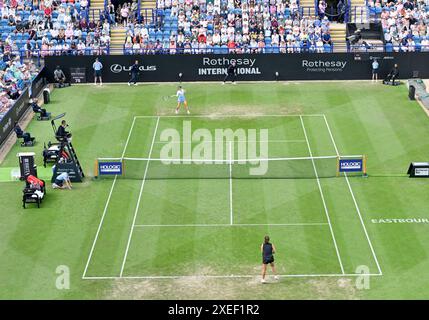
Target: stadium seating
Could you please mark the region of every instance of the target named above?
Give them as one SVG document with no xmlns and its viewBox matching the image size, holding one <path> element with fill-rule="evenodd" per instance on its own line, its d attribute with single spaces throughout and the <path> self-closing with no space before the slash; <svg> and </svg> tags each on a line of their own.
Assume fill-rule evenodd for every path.
<svg viewBox="0 0 429 320">
<path fill-rule="evenodd" d="M 158 0 L 158 7 L 157 14 L 161 21 L 161 25 L 147 24 L 132 24 L 128 25 L 124 48 L 125 54 L 150 51 L 151 43 L 158 41 L 171 44 L 167 46 L 163 45 L 162 52 L 167 53 L 188 53 L 212 52 L 216 54 L 235 53 L 265 53 L 317 51 L 317 43 L 324 31 L 329 32 L 330 24 L 327 18 L 305 17 L 301 14 L 296 0 L 292 0 L 285 2 L 279 1 L 259 0 L 255 2 L 223 0 L 200 1 L 197 6 L 192 6 L 193 1 L 170 1 Z M 332 52 L 332 44 L 329 40 L 318 52 Z M 282 50 L 280 43 L 284 44 Z"/>
<path fill-rule="evenodd" d="M 429 7 L 422 2 L 406 0 L 402 1 L 395 0 L 390 1 L 369 0 L 368 7 L 372 20 L 381 22 L 386 43 L 385 48 L 386 52 L 401 52 L 428 51 L 426 38 L 428 35 L 428 30 L 427 21 L 429 13 Z"/>
<path fill-rule="evenodd" d="M 107 54 L 110 40 L 110 29 L 108 24 L 99 23 L 98 25 L 89 20 L 89 10 L 78 2 L 64 0 L 60 2 L 54 2 L 42 1 L 36 2 L 25 0 L 23 7 L 16 10 L 9 1 L 5 1 L 1 10 L 2 17 L 6 16 L 13 17 L 8 19 L 1 19 L 0 28 L 1 40 L 9 47 L 12 53 L 20 55 L 21 57 L 40 56 L 64 54 L 83 54 L 88 47 L 90 54 Z M 87 38 L 87 31 L 91 31 L 91 36 Z M 46 3 L 50 3 L 50 7 L 45 7 Z M 81 43 L 80 50 L 76 47 Z M 83 43 L 86 48 L 81 48 Z"/>
</svg>

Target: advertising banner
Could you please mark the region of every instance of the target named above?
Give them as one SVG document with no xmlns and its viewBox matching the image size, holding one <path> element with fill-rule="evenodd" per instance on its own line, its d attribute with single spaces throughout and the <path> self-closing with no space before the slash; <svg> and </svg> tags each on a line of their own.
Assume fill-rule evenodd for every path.
<svg viewBox="0 0 429 320">
<path fill-rule="evenodd" d="M 138 81 L 143 82 L 213 81 L 222 81 L 231 62 L 235 60 L 237 67 L 237 81 L 314 80 L 348 80 L 371 79 L 372 73 L 371 65 L 373 58 L 378 58 L 380 73 L 378 77 L 382 78 L 387 75 L 396 62 L 399 66 L 400 78 L 411 78 L 417 70 L 420 78 L 429 78 L 429 52 L 411 53 L 366 53 L 367 59 L 355 59 L 355 55 L 350 53 L 331 53 L 263 54 L 248 54 L 228 55 L 214 54 L 148 55 L 98 56 L 103 66 L 102 71 L 103 82 L 128 82 L 130 78 L 130 68 L 136 59 L 139 63 L 139 71 Z M 85 69 L 86 82 L 93 82 L 93 66 L 96 56 L 49 56 L 45 58 L 46 74 L 50 82 L 53 82 L 53 71 L 58 64 L 70 80 L 76 77 L 75 73 L 71 74 L 71 70 L 78 68 Z M 83 82 L 82 75 L 79 81 Z"/>
<path fill-rule="evenodd" d="M 122 172 L 123 165 L 122 167 L 122 162 L 118 161 L 114 161 L 116 162 L 99 162 L 98 165 L 98 175 L 122 175 L 123 170 Z"/>
<path fill-rule="evenodd" d="M 339 162 L 339 172 L 362 172 L 363 170 L 363 159 L 340 159 Z"/>
</svg>

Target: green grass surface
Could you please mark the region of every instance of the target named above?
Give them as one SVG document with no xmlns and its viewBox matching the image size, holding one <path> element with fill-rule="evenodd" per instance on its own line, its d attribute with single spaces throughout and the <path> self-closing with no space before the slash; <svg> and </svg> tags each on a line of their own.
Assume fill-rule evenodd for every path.
<svg viewBox="0 0 429 320">
<path fill-rule="evenodd" d="M 24 211 L 21 204 L 22 182 L 10 182 L 10 169 L 18 166 L 16 154 L 22 149 L 16 145 L 0 167 L 0 260 L 1 299 L 26 299 L 190 299 L 344 299 L 429 298 L 428 280 L 429 224 L 374 224 L 371 219 L 392 218 L 427 218 L 428 180 L 410 179 L 404 174 L 410 161 L 428 161 L 429 151 L 429 120 L 417 103 L 408 101 L 406 87 L 387 87 L 366 82 L 240 84 L 236 86 L 221 86 L 217 84 L 184 84 L 192 114 L 205 117 L 174 117 L 174 100 L 164 101 L 161 96 L 175 92 L 175 85 L 146 85 L 130 87 L 124 85 L 78 86 L 54 91 L 48 110 L 55 115 L 65 111 L 73 133 L 73 142 L 87 177 L 82 184 L 75 183 L 72 191 L 49 189 L 41 210 L 32 206 Z M 350 189 L 345 177 L 320 178 L 320 188 L 315 178 L 297 179 L 232 179 L 232 227 L 231 222 L 229 166 L 225 165 L 223 179 L 202 179 L 211 173 L 210 165 L 193 166 L 192 174 L 200 179 L 151 179 L 156 170 L 148 164 L 147 179 L 142 186 L 146 162 L 141 162 L 131 179 L 117 179 L 110 197 L 113 179 L 93 179 L 94 160 L 98 157 L 121 157 L 125 146 L 125 157 L 159 158 L 163 145 L 159 136 L 166 129 L 181 129 L 184 120 L 190 120 L 193 129 L 269 129 L 269 157 L 304 157 L 309 155 L 304 126 L 313 156 L 335 155 L 336 151 L 325 121 L 325 116 L 340 154 L 367 154 L 369 178 L 349 177 Z M 286 276 L 265 286 L 259 283 L 260 261 L 259 245 L 265 233 L 270 235 L 278 250 L 276 260 L 279 273 Z M 25 151 L 35 150 L 39 169 L 43 167 L 41 154 L 44 143 L 54 139 L 50 122 L 32 121 L 27 129 L 37 137 L 38 145 Z M 342 272 L 353 275 L 359 266 L 365 265 L 371 274 L 379 274 L 378 261 L 383 275 L 369 277 L 369 289 L 358 289 L 356 276 L 339 276 Z M 56 289 L 57 267 L 63 265 L 70 269 L 70 290 Z M 321 176 L 327 171 L 335 173 L 335 159 L 331 163 L 315 160 L 315 166 Z M 314 176 L 312 162 L 302 164 L 301 170 Z M 213 276 L 251 276 L 242 278 L 195 277 L 196 275 Z M 104 210 L 105 215 L 91 255 L 91 251 Z M 164 176 L 171 178 L 178 172 L 172 167 Z M 129 136 L 134 117 L 139 115 L 152 116 L 137 118 Z M 49 175 L 49 168 L 41 171 L 43 176 Z M 187 276 L 176 278 L 156 278 L 164 276 Z M 262 114 L 283 117 L 261 117 Z M 91 277 L 107 277 L 112 279 L 95 279 Z M 321 199 L 321 189 L 327 209 Z"/>
</svg>

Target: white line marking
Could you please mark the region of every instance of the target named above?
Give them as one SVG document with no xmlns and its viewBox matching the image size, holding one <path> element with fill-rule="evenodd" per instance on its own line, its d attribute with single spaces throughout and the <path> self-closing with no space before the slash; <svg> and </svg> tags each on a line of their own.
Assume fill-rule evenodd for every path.
<svg viewBox="0 0 429 320">
<path fill-rule="evenodd" d="M 134 226 L 135 228 L 140 227 L 144 228 L 145 227 L 240 227 L 263 226 L 271 226 L 275 227 L 278 226 L 317 226 L 328 225 L 328 223 L 324 222 L 320 223 L 284 223 L 268 224 L 270 223 L 264 224 L 167 224 L 159 225 L 161 224 L 143 225 L 136 225 Z"/>
<path fill-rule="evenodd" d="M 234 163 L 245 162 L 271 161 L 299 160 L 320 159 L 336 159 L 339 157 L 336 155 L 332 155 L 328 156 L 322 156 L 308 157 L 310 156 L 302 157 L 280 158 L 259 158 L 251 159 L 247 158 L 239 159 L 234 159 L 232 160 Z M 229 164 L 231 160 L 224 159 L 196 159 L 188 158 L 190 159 L 179 158 L 173 159 L 175 158 L 169 158 L 165 159 L 159 158 L 151 158 L 150 161 L 159 161 L 171 163 L 172 162 L 188 162 L 188 161 L 196 163 L 201 163 L 214 162 L 217 164 Z M 149 158 L 139 158 L 126 157 L 122 158 L 96 158 L 99 160 L 110 160 L 121 159 L 125 160 L 138 161 L 147 161 Z M 346 156 L 341 156 L 342 158 L 346 157 L 350 158 L 354 156 L 350 155 L 344 155 Z M 363 155 L 357 155 L 353 157 L 360 157 Z"/>
<path fill-rule="evenodd" d="M 85 277 L 88 268 L 92 257 L 99 234 L 103 224 L 104 220 L 110 201 L 116 182 L 117 178 L 117 175 L 115 175 L 108 197 L 103 212 L 97 231 L 91 248 L 85 268 L 82 277 Z M 134 117 L 132 124 L 130 128 L 129 132 L 121 157 L 122 158 L 124 157 L 129 141 L 133 130 L 136 118 Z"/>
<path fill-rule="evenodd" d="M 161 276 L 125 276 L 121 277 L 113 276 L 91 276 L 83 278 L 85 280 L 105 280 L 128 279 L 145 279 L 149 280 L 164 279 L 176 279 L 180 278 L 187 279 L 196 279 L 215 278 L 220 279 L 243 278 L 256 278 L 261 276 L 256 274 L 254 275 L 183 275 Z M 358 273 L 356 274 L 283 274 L 278 276 L 282 278 L 288 278 L 325 277 L 348 277 L 377 276 L 382 276 L 382 274 L 366 274 Z"/>
<path fill-rule="evenodd" d="M 127 257 L 132 237 L 135 223 L 140 204 L 143 191 L 146 179 L 146 177 L 148 169 L 153 148 L 156 137 L 158 127 L 160 118 L 158 116 L 157 120 L 153 135 L 153 137 L 151 145 L 149 152 L 148 161 L 147 161 L 145 169 L 143 178 L 140 189 L 139 196 L 136 207 L 133 219 L 132 225 L 130 231 L 126 249 L 123 260 L 120 273 L 120 277 L 122 277 Z"/>
<path fill-rule="evenodd" d="M 255 117 L 253 118 L 260 117 L 323 117 L 323 114 L 304 114 L 300 115 L 296 114 L 287 114 L 283 115 L 279 114 L 271 114 L 273 115 L 265 114 L 242 114 L 238 115 L 234 114 L 219 114 L 213 115 L 210 114 L 206 115 L 159 115 L 161 116 L 139 115 L 135 116 L 135 118 L 154 118 L 158 117 L 163 118 L 217 118 L 240 117 Z"/>
<path fill-rule="evenodd" d="M 382 271 L 370 239 L 365 225 L 357 202 L 355 196 L 348 178 L 347 173 L 344 173 L 345 178 L 351 195 L 358 215 L 362 226 L 369 245 L 371 251 L 374 259 L 376 263 L 379 273 L 382 275 Z M 339 157 L 339 152 L 331 131 L 329 124 L 325 115 L 323 117 L 329 133 L 332 142 L 336 152 Z"/>
<path fill-rule="evenodd" d="M 230 141 L 229 146 L 229 156 L 230 160 L 229 167 L 229 192 L 230 198 L 229 196 L 230 208 L 230 225 L 233 225 L 233 208 L 232 185 L 232 157 L 233 159 L 232 150 L 232 144 Z"/>
<path fill-rule="evenodd" d="M 335 248 L 339 263 L 343 274 L 345 273 L 343 265 L 341 259 L 339 251 L 334 234 L 329 215 L 327 207 L 322 189 L 315 164 L 314 159 L 312 158 L 312 162 L 313 168 L 315 173 L 318 186 L 323 204 L 328 223 Z M 300 120 L 307 144 L 308 150 L 310 154 L 310 157 L 312 157 L 312 153 L 309 141 L 307 135 L 304 123 L 302 117 L 300 117 Z"/>
<path fill-rule="evenodd" d="M 295 139 L 290 140 L 286 139 L 276 139 L 272 140 L 234 140 L 235 143 L 250 143 L 248 142 L 255 143 L 305 143 L 306 141 L 302 139 Z M 200 141 L 191 141 L 193 142 L 180 141 L 174 142 L 176 141 L 156 141 L 155 144 L 193 144 L 191 143 L 197 144 L 202 142 Z M 204 142 L 211 143 L 217 142 L 218 141 L 212 140 L 204 140 Z"/>
</svg>

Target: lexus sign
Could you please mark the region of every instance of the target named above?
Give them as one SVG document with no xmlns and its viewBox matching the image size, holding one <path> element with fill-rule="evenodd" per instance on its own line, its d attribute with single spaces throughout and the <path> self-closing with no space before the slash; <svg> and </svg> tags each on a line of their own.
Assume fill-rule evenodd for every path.
<svg viewBox="0 0 429 320">
<path fill-rule="evenodd" d="M 127 66 L 119 64 L 112 64 L 110 67 L 111 72 L 116 73 L 126 72 L 130 72 L 131 68 L 131 66 Z M 139 66 L 139 71 L 156 71 L 157 69 L 156 65 L 146 66 L 142 66 Z"/>
</svg>

